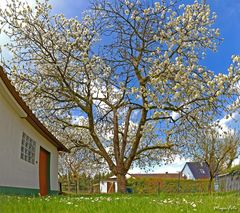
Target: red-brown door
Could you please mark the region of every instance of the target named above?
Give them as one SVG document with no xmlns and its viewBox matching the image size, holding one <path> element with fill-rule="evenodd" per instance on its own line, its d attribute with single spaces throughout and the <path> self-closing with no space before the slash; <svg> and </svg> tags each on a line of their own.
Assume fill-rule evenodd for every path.
<svg viewBox="0 0 240 213">
<path fill-rule="evenodd" d="M 115 191 L 115 182 L 107 182 L 107 193 L 114 193 Z"/>
<path fill-rule="evenodd" d="M 49 184 L 49 152 L 48 152 L 42 148 L 40 148 L 39 165 L 39 182 L 40 192 L 41 196 L 44 196 L 48 194 Z"/>
</svg>

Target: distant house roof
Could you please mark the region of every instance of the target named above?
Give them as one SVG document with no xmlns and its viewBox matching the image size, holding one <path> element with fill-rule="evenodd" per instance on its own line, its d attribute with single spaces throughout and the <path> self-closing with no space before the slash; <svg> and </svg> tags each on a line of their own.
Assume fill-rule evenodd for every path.
<svg viewBox="0 0 240 213">
<path fill-rule="evenodd" d="M 110 177 L 106 180 L 112 180 L 110 181 L 117 180 L 117 176 L 114 175 Z M 127 180 L 128 179 L 132 177 L 128 172 L 125 176 Z"/>
<path fill-rule="evenodd" d="M 192 174 L 193 175 L 195 179 L 206 179 L 210 178 L 210 174 L 209 169 L 206 163 L 204 162 L 187 162 L 184 167 L 182 171 L 183 173 L 183 171 L 188 164 L 189 169 L 191 170 Z"/>
<path fill-rule="evenodd" d="M 142 174 L 138 173 L 140 174 L 129 174 L 131 173 L 126 174 L 126 179 L 128 179 L 132 177 L 133 178 L 148 178 L 165 179 L 177 179 L 182 176 L 180 175 L 179 177 L 179 173 L 171 173 L 165 172 L 167 173 L 156 173 Z M 117 180 L 116 176 L 115 175 L 110 177 L 109 176 L 108 180 L 111 181 Z"/>
<path fill-rule="evenodd" d="M 166 179 L 175 179 L 179 178 L 179 173 L 171 173 L 165 172 L 167 173 L 154 173 L 150 174 L 152 173 L 148 174 L 131 174 L 132 177 L 139 178 L 151 178 Z"/>
<path fill-rule="evenodd" d="M 27 105 L 20 96 L 13 85 L 12 85 L 10 80 L 8 79 L 7 75 L 4 71 L 2 67 L 0 65 L 0 81 L 2 81 L 5 86 L 17 103 L 22 109 L 26 114 L 26 119 L 39 133 L 51 143 L 55 146 L 57 147 L 58 151 L 62 151 L 69 152 L 69 151 L 60 141 L 56 139 L 56 137 L 51 134 L 44 125 L 40 122 Z"/>
</svg>

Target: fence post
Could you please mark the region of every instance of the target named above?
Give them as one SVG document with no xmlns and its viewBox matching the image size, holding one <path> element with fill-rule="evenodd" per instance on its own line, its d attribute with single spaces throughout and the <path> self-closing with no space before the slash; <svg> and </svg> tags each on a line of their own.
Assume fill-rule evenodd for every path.
<svg viewBox="0 0 240 213">
<path fill-rule="evenodd" d="M 59 182 L 59 194 L 60 194 L 64 193 L 62 191 L 62 182 Z"/>
<path fill-rule="evenodd" d="M 180 173 L 182 172 L 179 172 L 178 179 L 178 194 L 180 191 Z"/>
</svg>

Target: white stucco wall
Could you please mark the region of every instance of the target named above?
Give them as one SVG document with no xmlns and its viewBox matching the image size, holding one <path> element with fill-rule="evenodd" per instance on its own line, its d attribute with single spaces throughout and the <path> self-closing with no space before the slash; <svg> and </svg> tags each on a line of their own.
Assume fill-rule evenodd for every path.
<svg viewBox="0 0 240 213">
<path fill-rule="evenodd" d="M 188 179 L 190 179 L 195 180 L 195 179 L 188 165 L 186 165 L 182 172 L 184 176 L 185 175 L 187 178 Z"/>
<path fill-rule="evenodd" d="M 0 186 L 5 186 L 18 187 L 39 189 L 39 157 L 40 145 L 50 153 L 50 184 L 51 190 L 58 190 L 58 153 L 57 148 L 50 143 L 27 122 L 25 118 L 21 118 L 17 110 L 13 106 L 3 93 L 0 89 Z M 20 157 L 21 151 L 21 143 L 23 131 L 36 142 L 36 146 L 35 163 L 34 165 L 21 159 Z"/>
<path fill-rule="evenodd" d="M 117 182 L 115 181 L 100 181 L 100 193 L 107 193 L 107 182 L 114 182 L 115 186 L 115 192 L 117 192 Z"/>
<path fill-rule="evenodd" d="M 100 181 L 100 193 L 107 193 L 107 181 Z"/>
</svg>

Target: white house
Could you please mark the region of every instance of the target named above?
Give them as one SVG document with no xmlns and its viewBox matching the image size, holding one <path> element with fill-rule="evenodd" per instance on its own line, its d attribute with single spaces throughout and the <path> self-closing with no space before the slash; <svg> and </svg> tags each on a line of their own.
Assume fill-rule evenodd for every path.
<svg viewBox="0 0 240 213">
<path fill-rule="evenodd" d="M 116 176 L 112 176 L 110 177 L 106 180 L 104 180 L 100 181 L 100 193 L 113 193 L 117 192 L 118 188 L 117 187 L 117 178 Z M 126 179 L 128 179 L 132 177 L 130 174 L 126 174 Z"/>
<path fill-rule="evenodd" d="M 58 151 L 68 151 L 68 149 L 62 144 L 43 126 L 19 95 L 4 72 L 2 67 L 0 67 L 0 193 L 23 194 L 39 194 L 43 195 L 56 193 L 59 191 L 58 180 Z"/>
<path fill-rule="evenodd" d="M 110 177 L 109 179 L 100 181 L 100 193 L 113 193 L 117 192 L 117 179 L 115 178 Z"/>
<path fill-rule="evenodd" d="M 201 179 L 209 179 L 210 175 L 209 169 L 206 163 L 198 162 L 187 162 L 183 168 L 181 172 L 182 176 L 185 176 L 187 180 L 188 179 L 194 180 Z"/>
</svg>

